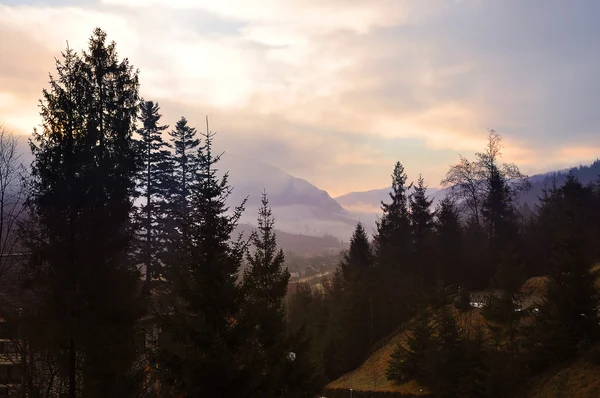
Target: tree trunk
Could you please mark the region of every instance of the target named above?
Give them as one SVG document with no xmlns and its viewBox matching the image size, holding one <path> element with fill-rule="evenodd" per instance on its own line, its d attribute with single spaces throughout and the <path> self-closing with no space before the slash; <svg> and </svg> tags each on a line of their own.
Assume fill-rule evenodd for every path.
<svg viewBox="0 0 600 398">
<path fill-rule="evenodd" d="M 75 345 L 73 337 L 70 338 L 69 357 L 69 390 L 68 394 L 69 398 L 76 398 L 76 354 Z"/>
<path fill-rule="evenodd" d="M 145 261 L 146 263 L 146 280 L 148 283 L 151 279 L 151 273 L 152 269 L 151 264 L 151 203 L 151 192 L 150 188 L 151 182 L 151 176 L 150 153 L 150 146 L 148 143 L 147 158 L 148 165 L 147 170 L 147 188 L 146 218 L 146 228 L 147 232 L 146 239 L 146 257 Z"/>
<path fill-rule="evenodd" d="M 371 346 L 374 342 L 374 331 L 373 312 L 373 308 L 372 293 L 373 292 L 369 291 L 369 298 L 370 318 L 370 344 Z"/>
</svg>

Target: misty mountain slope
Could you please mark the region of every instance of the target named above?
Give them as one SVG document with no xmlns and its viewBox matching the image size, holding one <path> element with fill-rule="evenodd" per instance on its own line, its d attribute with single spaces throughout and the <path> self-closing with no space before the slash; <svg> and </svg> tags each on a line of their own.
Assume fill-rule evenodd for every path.
<svg viewBox="0 0 600 398">
<path fill-rule="evenodd" d="M 538 202 L 538 198 L 542 196 L 544 189 L 552 187 L 553 181 L 556 181 L 556 185 L 559 186 L 563 185 L 570 171 L 584 185 L 600 181 L 600 160 L 597 160 L 590 165 L 579 165 L 581 166 L 535 175 L 530 177 L 531 189 L 527 192 L 521 194 L 518 198 L 518 203 L 523 204 L 527 203 L 532 209 Z"/>
<path fill-rule="evenodd" d="M 221 172 L 228 171 L 230 184 L 234 188 L 231 196 L 232 200 L 239 201 L 249 195 L 247 206 L 259 206 L 263 189 L 267 192 L 271 206 L 275 207 L 297 205 L 304 205 L 311 206 L 320 211 L 326 211 L 334 213 L 339 212 L 343 213 L 344 209 L 324 190 L 318 188 L 307 181 L 293 176 L 278 168 L 260 161 L 234 154 L 225 153 L 216 166 Z"/>
<path fill-rule="evenodd" d="M 334 198 L 353 216 L 351 217 L 363 223 L 368 233 L 375 233 L 376 222 L 382 213 L 381 208 L 381 202 L 390 203 L 390 198 L 389 193 L 392 187 L 361 192 L 353 192 Z M 441 199 L 445 197 L 450 190 L 449 189 L 427 188 L 427 195 L 433 201 L 432 205 L 433 209 Z M 408 190 L 409 195 L 412 190 L 412 188 Z"/>
<path fill-rule="evenodd" d="M 334 198 L 346 210 L 359 213 L 366 212 L 379 212 L 381 207 L 381 202 L 390 202 L 390 195 L 391 187 L 360 192 L 353 192 Z M 443 197 L 440 193 L 445 190 L 437 188 L 427 188 L 427 195 L 436 201 L 441 197 Z M 411 193 L 412 189 L 407 192 Z"/>
<path fill-rule="evenodd" d="M 331 235 L 325 234 L 321 236 L 304 235 L 300 234 L 294 234 L 276 229 L 275 231 L 278 247 L 284 250 L 284 252 L 292 252 L 299 255 L 313 255 L 336 254 L 348 248 L 348 241 L 344 242 Z M 257 228 L 253 225 L 244 223 L 238 225 L 234 232 L 234 236 L 242 233 L 244 238 L 248 238 L 252 232 Z"/>
<path fill-rule="evenodd" d="M 320 236 L 330 234 L 347 241 L 357 220 L 325 191 L 318 188 L 307 181 L 293 176 L 278 168 L 257 160 L 226 152 L 216 166 L 221 175 L 225 172 L 229 172 L 229 182 L 233 189 L 228 201 L 229 206 L 239 205 L 247 197 L 247 201 L 241 222 L 254 225 L 263 190 L 266 191 L 273 214 L 276 220 L 276 228 L 290 233 Z"/>
</svg>

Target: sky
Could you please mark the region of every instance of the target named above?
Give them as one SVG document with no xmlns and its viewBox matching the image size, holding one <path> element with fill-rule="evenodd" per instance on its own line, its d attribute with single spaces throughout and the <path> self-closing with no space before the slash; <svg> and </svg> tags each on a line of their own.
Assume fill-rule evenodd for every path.
<svg viewBox="0 0 600 398">
<path fill-rule="evenodd" d="M 329 192 L 332 196 L 389 186 L 394 163 L 401 160 L 411 180 L 422 173 L 428 186 L 436 187 L 459 154 L 470 157 L 484 146 L 488 129 L 494 129 L 504 137 L 504 161 L 517 163 L 525 173 L 532 174 L 591 162 L 600 156 L 600 17 L 600 1 L 591 0 L 143 0 L 0 0 L 0 123 L 15 133 L 28 134 L 40 123 L 38 100 L 55 68 L 54 61 L 67 46 L 82 51 L 95 27 L 101 27 L 117 45 L 117 51 L 140 70 L 141 96 L 160 103 L 164 123 L 173 126 L 182 115 L 200 129 L 207 114 L 219 148 L 270 163 Z"/>
</svg>

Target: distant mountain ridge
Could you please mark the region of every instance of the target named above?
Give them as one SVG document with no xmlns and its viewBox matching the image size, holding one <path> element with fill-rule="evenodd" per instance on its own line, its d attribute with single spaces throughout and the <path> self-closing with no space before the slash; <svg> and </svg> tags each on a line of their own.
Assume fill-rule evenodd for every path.
<svg viewBox="0 0 600 398">
<path fill-rule="evenodd" d="M 231 208 L 241 204 L 244 199 L 248 198 L 240 223 L 255 225 L 262 192 L 266 191 L 276 222 L 276 228 L 290 234 L 320 237 L 331 235 L 348 242 L 357 221 L 363 222 L 370 233 L 374 232 L 375 222 L 381 214 L 381 201 L 389 202 L 390 187 L 359 192 L 353 192 L 333 198 L 324 190 L 317 187 L 304 179 L 296 177 L 274 166 L 252 158 L 229 152 L 225 152 L 216 166 L 220 175 L 229 171 L 229 182 L 233 189 L 227 203 Z M 600 177 L 600 159 L 588 166 L 579 166 L 530 176 L 532 189 L 516 198 L 519 205 L 527 204 L 533 209 L 545 187 L 551 187 L 553 179 L 561 186 L 570 170 L 583 184 L 598 181 Z M 435 205 L 450 192 L 451 188 L 428 188 L 427 193 Z M 23 136 L 19 141 L 18 147 L 24 163 L 29 166 L 32 158 L 27 142 L 27 137 Z"/>
<path fill-rule="evenodd" d="M 385 188 L 359 192 L 353 192 L 339 196 L 334 198 L 342 207 L 349 211 L 355 211 L 360 212 L 369 209 L 375 209 L 379 210 L 381 206 L 381 202 L 388 202 L 390 199 L 389 193 L 391 192 L 391 187 Z M 427 188 L 427 195 L 434 200 L 438 197 L 440 192 L 445 190 L 438 188 Z M 408 193 L 412 192 L 412 189 L 408 189 Z"/>
<path fill-rule="evenodd" d="M 248 196 L 247 206 L 252 207 L 260 205 L 262 192 L 266 191 L 272 207 L 299 205 L 305 205 L 312 206 L 316 209 L 342 213 L 346 210 L 324 190 L 318 188 L 306 180 L 293 176 L 274 166 L 260 161 L 239 155 L 226 153 L 217 164 L 218 169 L 229 171 L 229 180 L 233 188 L 231 199 L 238 202 Z"/>
<path fill-rule="evenodd" d="M 295 177 L 276 167 L 255 159 L 232 153 L 225 153 L 217 164 L 217 169 L 221 170 L 220 174 L 229 172 L 229 182 L 233 189 L 228 201 L 229 206 L 239 205 L 247 197 L 245 210 L 240 221 L 246 224 L 255 225 L 258 209 L 263 191 L 267 193 L 269 203 L 276 221 L 276 228 L 289 233 L 318 236 L 328 234 L 347 241 L 357 220 L 324 190 L 318 188 L 306 180 Z"/>
<path fill-rule="evenodd" d="M 597 160 L 589 166 L 583 165 L 534 175 L 530 177 L 531 187 L 529 191 L 520 194 L 516 199 L 517 205 L 522 205 L 526 204 L 532 208 L 537 204 L 539 198 L 543 193 L 544 188 L 550 188 L 554 180 L 559 187 L 564 183 L 568 174 L 573 173 L 583 184 L 587 184 L 600 181 L 600 160 Z M 373 223 L 381 213 L 381 201 L 388 202 L 391 187 L 360 192 L 352 192 L 335 198 L 344 208 L 351 212 L 362 220 L 365 220 L 365 224 Z M 442 189 L 436 188 L 427 188 L 427 194 L 433 201 L 432 205 L 433 207 L 451 191 L 451 187 Z"/>
<path fill-rule="evenodd" d="M 532 208 L 538 201 L 538 197 L 542 196 L 544 188 L 550 188 L 555 182 L 557 186 L 561 186 L 566 180 L 567 176 L 571 173 L 584 185 L 600 181 L 600 160 L 597 160 L 590 165 L 582 165 L 558 171 L 550 172 L 537 175 L 530 177 L 531 189 L 527 192 L 521 194 L 518 199 L 520 204 L 526 204 Z"/>
</svg>

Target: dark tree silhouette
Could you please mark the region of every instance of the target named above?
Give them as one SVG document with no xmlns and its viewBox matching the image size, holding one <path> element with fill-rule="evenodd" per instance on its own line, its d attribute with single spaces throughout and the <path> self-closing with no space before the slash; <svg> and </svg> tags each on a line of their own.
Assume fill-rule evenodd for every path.
<svg viewBox="0 0 600 398">
<path fill-rule="evenodd" d="M 446 284 L 451 285 L 462 284 L 468 279 L 467 270 L 463 264 L 464 254 L 464 234 L 460 219 L 460 214 L 453 201 L 449 196 L 440 201 L 436 208 L 435 229 L 435 264 L 436 270 L 440 278 Z"/>
<path fill-rule="evenodd" d="M 390 194 L 391 203 L 387 204 L 382 202 L 383 215 L 377 225 L 377 233 L 374 239 L 379 274 L 377 278 L 380 289 L 377 299 L 377 308 L 379 313 L 375 317 L 376 338 L 380 338 L 395 328 L 407 315 L 405 304 L 410 302 L 411 289 L 415 271 L 413 267 L 411 252 L 411 230 L 408 203 L 407 190 L 413 185 L 406 186 L 407 176 L 401 163 L 397 161 L 392 174 L 392 190 Z"/>
<path fill-rule="evenodd" d="M 188 217 L 180 222 L 181 237 L 174 242 L 174 246 L 166 267 L 166 278 L 165 293 L 160 301 L 159 316 L 163 333 L 159 341 L 158 362 L 159 376 L 167 393 L 183 393 L 189 396 L 244 396 L 249 390 L 249 379 L 254 373 L 249 363 L 252 352 L 244 323 L 239 321 L 240 309 L 243 297 L 237 283 L 245 246 L 241 241 L 231 241 L 231 235 L 236 226 L 242 211 L 241 205 L 229 214 L 225 202 L 231 191 L 226 174 L 220 180 L 216 175 L 215 165 L 220 158 L 212 153 L 213 132 L 204 134 L 204 149 L 200 153 L 197 170 L 190 185 Z"/>
<path fill-rule="evenodd" d="M 423 177 L 420 174 L 417 184 L 409 197 L 410 217 L 412 232 L 412 240 L 414 261 L 420 263 L 419 274 L 426 287 L 430 287 L 434 285 L 439 276 L 433 264 L 432 247 L 433 239 L 434 216 L 431 210 L 432 201 L 426 195 L 426 188 Z"/>
<path fill-rule="evenodd" d="M 263 193 L 258 219 L 258 229 L 251 234 L 250 242 L 254 249 L 246 255 L 248 266 L 244 271 L 242 289 L 244 297 L 244 302 L 241 313 L 242 320 L 253 332 L 252 340 L 256 351 L 253 362 L 253 367 L 255 374 L 254 388 L 250 396 L 263 397 L 277 396 L 284 388 L 286 376 L 284 372 L 288 361 L 289 345 L 286 334 L 286 320 L 283 304 L 290 275 L 284 264 L 285 259 L 283 251 L 277 247 L 273 218 L 266 194 Z"/>
<path fill-rule="evenodd" d="M 161 117 L 159 104 L 150 101 L 143 101 L 141 105 L 141 111 L 139 116 L 142 126 L 137 130 L 139 137 L 138 143 L 141 160 L 141 171 L 138 177 L 138 190 L 144 202 L 140 209 L 139 216 L 141 225 L 145 232 L 142 246 L 143 260 L 145 267 L 145 277 L 147 281 L 160 275 L 159 262 L 159 254 L 165 245 L 166 237 L 167 210 L 168 188 L 168 180 L 171 171 L 170 154 L 168 150 L 169 145 L 162 140 L 162 133 L 169 126 L 159 124 Z"/>
<path fill-rule="evenodd" d="M 173 175 L 169 184 L 169 194 L 172 220 L 179 223 L 184 220 L 189 216 L 191 195 L 193 196 L 194 184 L 198 182 L 196 175 L 198 172 L 200 151 L 204 149 L 200 145 L 200 141 L 195 128 L 189 126 L 186 118 L 182 117 L 177 123 L 174 130 L 169 132 L 171 146 L 175 149 L 172 158 Z"/>
<path fill-rule="evenodd" d="M 554 220 L 552 224 L 554 238 L 552 242 L 551 266 L 552 270 L 549 280 L 545 297 L 541 305 L 532 330 L 532 343 L 535 343 L 533 352 L 538 366 L 544 367 L 573 357 L 577 352 L 577 348 L 585 348 L 600 339 L 599 298 L 598 291 L 595 285 L 596 277 L 590 270 L 590 251 L 594 225 L 590 222 L 593 199 L 593 190 L 589 187 L 584 187 L 574 176 L 570 175 L 563 187 L 553 190 L 541 211 L 545 216 Z"/>
<path fill-rule="evenodd" d="M 106 34 L 97 28 L 90 39 L 88 51 L 79 56 L 69 49 L 64 52 L 62 60 L 57 60 L 57 77 L 51 76 L 49 90 L 44 90 L 41 102 L 42 130 L 35 132 L 31 140 L 31 149 L 34 156 L 29 201 L 32 221 L 25 235 L 24 247 L 32 253 L 28 267 L 31 274 L 31 288 L 37 297 L 37 306 L 29 309 L 37 324 L 45 327 L 25 330 L 33 348 L 60 367 L 52 392 L 57 396 L 64 394 L 70 397 L 130 396 L 135 389 L 134 371 L 136 323 L 141 314 L 137 285 L 140 278 L 128 255 L 133 239 L 132 219 L 135 176 L 138 170 L 132 135 L 139 103 L 137 74 L 127 60 L 118 60 L 115 43 L 106 43 Z"/>
</svg>

